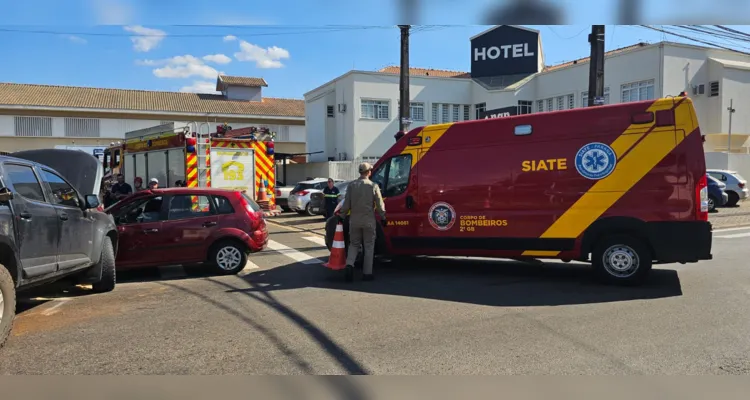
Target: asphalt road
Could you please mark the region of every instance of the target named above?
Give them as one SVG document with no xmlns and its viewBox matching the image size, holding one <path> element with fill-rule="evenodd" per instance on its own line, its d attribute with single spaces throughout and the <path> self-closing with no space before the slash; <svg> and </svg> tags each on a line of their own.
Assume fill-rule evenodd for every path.
<svg viewBox="0 0 750 400">
<path fill-rule="evenodd" d="M 113 293 L 95 295 L 81 289 L 28 294 L 19 305 L 19 314 L 10 340 L 0 352 L 0 374 L 16 374 L 750 374 L 750 267 L 746 264 L 750 254 L 750 227 L 715 233 L 713 261 L 689 265 L 669 265 L 656 268 L 648 285 L 637 288 L 615 288 L 594 284 L 587 269 L 574 263 L 538 266 L 514 262 L 455 259 L 421 260 L 402 268 L 380 268 L 375 282 L 343 283 L 342 276 L 319 265 L 329 255 L 317 236 L 272 226 L 273 249 L 254 256 L 242 276 L 214 277 L 180 268 L 126 276 Z"/>
</svg>

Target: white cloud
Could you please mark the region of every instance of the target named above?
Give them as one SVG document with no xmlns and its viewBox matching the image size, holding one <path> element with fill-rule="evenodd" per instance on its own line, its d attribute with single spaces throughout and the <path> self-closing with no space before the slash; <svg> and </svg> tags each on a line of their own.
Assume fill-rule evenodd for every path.
<svg viewBox="0 0 750 400">
<path fill-rule="evenodd" d="M 138 25 L 134 26 L 126 26 L 122 29 L 137 35 L 130 38 L 134 45 L 134 49 L 139 52 L 147 52 L 155 48 L 166 36 L 166 32 L 156 29 L 148 28 Z"/>
<path fill-rule="evenodd" d="M 237 37 L 233 35 L 228 35 L 223 38 L 223 41 L 228 42 L 237 40 Z"/>
<path fill-rule="evenodd" d="M 87 44 L 87 40 L 81 37 L 73 35 L 67 35 L 66 38 L 67 39 L 72 42 L 78 44 Z"/>
<path fill-rule="evenodd" d="M 201 58 L 205 61 L 211 62 L 219 64 L 227 64 L 231 62 L 232 60 L 231 58 L 223 54 L 216 54 L 212 55 L 207 55 Z"/>
<path fill-rule="evenodd" d="M 199 76 L 208 79 L 216 79 L 219 74 L 219 72 L 214 68 L 204 64 L 197 64 L 190 63 L 182 65 L 170 65 L 160 68 L 154 69 L 154 75 L 160 78 L 186 78 L 194 76 Z"/>
<path fill-rule="evenodd" d="M 96 24 L 101 25 L 127 25 L 133 20 L 134 12 L 135 11 L 132 5 L 124 3 L 122 0 L 90 0 L 89 2 L 94 12 Z"/>
<path fill-rule="evenodd" d="M 240 52 L 236 52 L 234 55 L 237 60 L 242 61 L 251 61 L 255 62 L 258 68 L 280 68 L 284 66 L 280 60 L 289 58 L 290 54 L 287 50 L 276 46 L 269 47 L 265 49 L 259 46 L 249 43 L 246 41 L 240 41 Z"/>
<path fill-rule="evenodd" d="M 193 81 L 193 84 L 188 86 L 184 86 L 180 88 L 180 92 L 199 93 L 213 94 L 218 93 L 215 89 L 216 89 L 216 83 L 209 81 Z"/>
</svg>

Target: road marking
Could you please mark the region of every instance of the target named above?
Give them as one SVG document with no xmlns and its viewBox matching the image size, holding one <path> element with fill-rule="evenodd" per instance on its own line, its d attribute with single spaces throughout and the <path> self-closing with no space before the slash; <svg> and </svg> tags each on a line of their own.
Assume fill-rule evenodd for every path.
<svg viewBox="0 0 750 400">
<path fill-rule="evenodd" d="M 309 241 L 310 241 L 323 247 L 327 247 L 326 243 L 324 238 L 320 236 L 306 236 L 302 238 Z"/>
<path fill-rule="evenodd" d="M 305 264 L 320 264 L 324 262 L 304 253 L 277 242 L 273 240 L 269 240 L 268 245 L 268 249 L 276 251 L 291 258 L 296 261 Z"/>
<path fill-rule="evenodd" d="M 49 308 L 40 313 L 44 316 L 50 316 L 59 312 L 59 307 L 60 307 L 70 300 L 72 299 L 68 298 L 59 298 L 54 300 L 57 303 L 55 304 Z"/>
<path fill-rule="evenodd" d="M 187 275 L 185 270 L 180 264 L 175 266 L 162 266 L 158 267 L 159 272 L 162 279 L 173 279 L 183 277 Z"/>
<path fill-rule="evenodd" d="M 713 233 L 720 233 L 734 231 L 746 230 L 750 230 L 750 226 L 742 226 L 744 227 L 727 228 L 723 229 L 719 229 L 713 230 Z"/>
<path fill-rule="evenodd" d="M 725 238 L 730 239 L 735 238 L 750 237 L 750 232 L 745 232 L 747 233 L 734 234 L 728 235 L 716 236 L 716 238 Z"/>
<path fill-rule="evenodd" d="M 240 276 L 244 276 L 247 275 L 251 273 L 255 270 L 260 269 L 260 267 L 256 264 L 249 260 L 246 263 L 244 268 L 236 275 Z"/>
</svg>

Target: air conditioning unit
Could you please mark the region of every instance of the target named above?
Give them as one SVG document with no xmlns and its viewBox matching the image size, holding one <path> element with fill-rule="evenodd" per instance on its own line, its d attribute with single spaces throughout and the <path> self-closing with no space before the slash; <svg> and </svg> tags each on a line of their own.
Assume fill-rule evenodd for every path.
<svg viewBox="0 0 750 400">
<path fill-rule="evenodd" d="M 343 113 L 347 112 L 346 111 L 346 105 L 345 103 L 342 103 L 338 104 L 338 112 Z"/>
<path fill-rule="evenodd" d="M 693 95 L 701 95 L 705 94 L 705 84 L 700 84 L 698 85 L 694 85 L 693 88 Z"/>
</svg>

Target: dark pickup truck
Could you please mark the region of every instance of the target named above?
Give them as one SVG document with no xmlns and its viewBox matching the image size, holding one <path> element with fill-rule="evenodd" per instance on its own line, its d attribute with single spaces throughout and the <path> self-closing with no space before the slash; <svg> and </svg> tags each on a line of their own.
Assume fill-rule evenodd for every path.
<svg viewBox="0 0 750 400">
<path fill-rule="evenodd" d="M 91 283 L 95 292 L 105 292 L 113 290 L 116 282 L 115 271 L 115 260 L 118 236 L 114 221 L 111 216 L 95 209 L 99 206 L 98 196 L 93 194 L 82 196 L 77 188 L 82 186 L 73 184 L 60 173 L 46 165 L 22 158 L 0 155 L 0 348 L 4 344 L 10 332 L 15 314 L 16 292 L 70 277 L 74 283 Z M 74 165 L 79 154 L 73 154 L 64 162 Z M 36 154 L 30 154 L 29 158 L 35 158 Z"/>
</svg>

